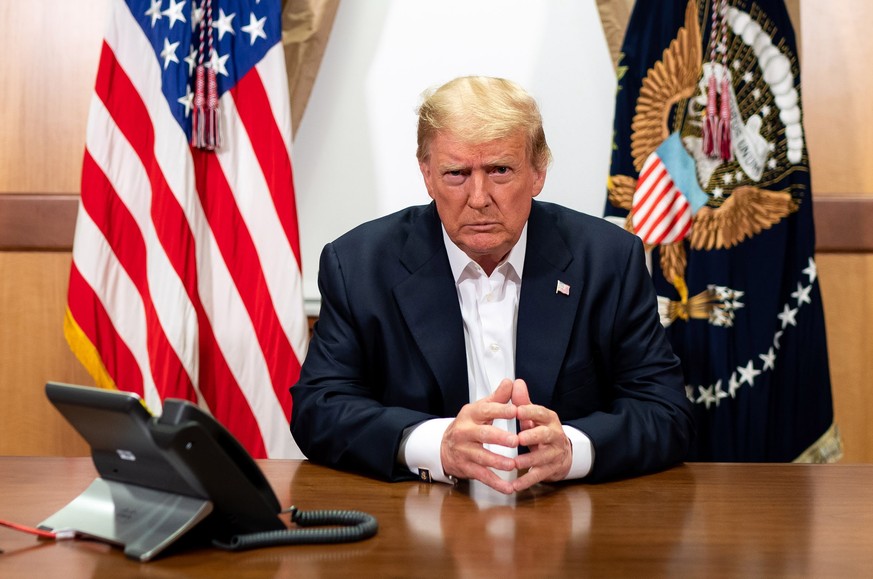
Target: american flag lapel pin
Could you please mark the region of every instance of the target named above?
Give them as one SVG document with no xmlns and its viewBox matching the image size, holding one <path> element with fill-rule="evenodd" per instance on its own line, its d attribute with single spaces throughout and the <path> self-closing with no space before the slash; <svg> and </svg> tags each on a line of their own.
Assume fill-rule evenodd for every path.
<svg viewBox="0 0 873 579">
<path fill-rule="evenodd" d="M 556 294 L 559 293 L 564 295 L 569 296 L 570 286 L 562 281 L 558 280 L 556 288 Z"/>
</svg>

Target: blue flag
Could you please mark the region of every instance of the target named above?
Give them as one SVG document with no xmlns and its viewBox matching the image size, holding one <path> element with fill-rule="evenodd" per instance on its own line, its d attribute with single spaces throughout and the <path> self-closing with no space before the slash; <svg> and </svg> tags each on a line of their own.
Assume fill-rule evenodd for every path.
<svg viewBox="0 0 873 579">
<path fill-rule="evenodd" d="M 616 102 L 613 150 L 605 215 L 640 235 L 651 250 L 652 276 L 659 298 L 661 318 L 684 369 L 687 397 L 694 403 L 698 432 L 690 460 L 831 462 L 841 456 L 841 444 L 834 422 L 823 311 L 814 253 L 815 244 L 809 168 L 802 123 L 799 67 L 793 30 L 782 0 L 660 0 L 637 2 L 629 22 L 618 66 L 619 83 Z M 683 227 L 675 210 L 677 197 L 692 226 Z"/>
</svg>

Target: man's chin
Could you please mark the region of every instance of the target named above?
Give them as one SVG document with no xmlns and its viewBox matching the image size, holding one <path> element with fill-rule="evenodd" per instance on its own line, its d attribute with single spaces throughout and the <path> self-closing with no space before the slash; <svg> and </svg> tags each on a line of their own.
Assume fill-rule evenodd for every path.
<svg viewBox="0 0 873 579">
<path fill-rule="evenodd" d="M 487 239 L 483 239 L 483 236 L 475 236 L 471 238 L 460 239 L 461 243 L 456 243 L 471 259 L 481 264 L 483 260 L 495 263 L 499 262 L 508 254 L 512 247 L 503 240 Z"/>
</svg>

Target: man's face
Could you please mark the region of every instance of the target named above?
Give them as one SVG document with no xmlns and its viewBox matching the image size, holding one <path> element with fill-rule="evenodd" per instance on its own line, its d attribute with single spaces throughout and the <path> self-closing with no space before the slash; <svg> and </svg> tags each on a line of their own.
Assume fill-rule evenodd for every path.
<svg viewBox="0 0 873 579">
<path fill-rule="evenodd" d="M 419 165 L 429 194 L 435 202 L 439 216 L 451 240 L 490 275 L 494 268 L 508 253 L 518 239 L 530 213 L 532 199 L 539 194 L 544 184 L 545 172 L 536 170 L 528 156 L 525 135 L 520 131 L 510 136 L 479 144 L 469 144 L 458 141 L 449 133 L 438 133 L 430 145 L 430 157 Z"/>
</svg>

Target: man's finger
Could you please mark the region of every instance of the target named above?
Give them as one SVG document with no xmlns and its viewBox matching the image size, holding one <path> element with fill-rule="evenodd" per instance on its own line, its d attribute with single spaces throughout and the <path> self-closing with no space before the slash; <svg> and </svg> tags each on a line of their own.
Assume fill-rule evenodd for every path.
<svg viewBox="0 0 873 579">
<path fill-rule="evenodd" d="M 513 382 L 509 378 L 504 378 L 498 385 L 494 392 L 493 392 L 482 400 L 491 402 L 508 403 L 512 400 L 514 388 Z"/>
<path fill-rule="evenodd" d="M 515 434 L 489 424 L 484 424 L 479 426 L 471 435 L 473 441 L 479 444 L 489 444 L 502 446 L 512 448 L 519 446 L 519 437 Z"/>
<path fill-rule="evenodd" d="M 521 406 L 531 404 L 531 402 L 526 382 L 522 379 L 516 379 L 512 384 L 512 389 L 511 402 L 517 406 Z"/>
<path fill-rule="evenodd" d="M 532 404 L 527 386 L 525 381 L 521 379 L 516 379 L 513 384 L 512 403 L 518 408 L 529 408 Z M 518 415 L 520 430 L 525 431 L 534 427 L 536 422 L 520 414 Z"/>
</svg>

